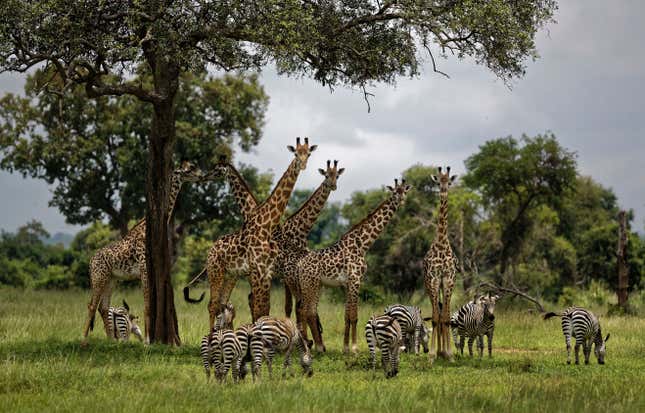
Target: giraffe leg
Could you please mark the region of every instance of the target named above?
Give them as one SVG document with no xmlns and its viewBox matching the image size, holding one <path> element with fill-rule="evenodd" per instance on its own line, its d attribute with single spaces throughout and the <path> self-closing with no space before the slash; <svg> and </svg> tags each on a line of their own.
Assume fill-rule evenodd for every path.
<svg viewBox="0 0 645 413">
<path fill-rule="evenodd" d="M 220 262 L 215 260 L 209 261 L 207 269 L 210 287 L 210 298 L 208 306 L 209 316 L 209 331 L 212 331 L 215 324 L 217 314 L 220 312 L 223 305 L 220 300 L 223 288 L 224 280 L 224 269 Z"/>
<path fill-rule="evenodd" d="M 348 283 L 346 289 L 346 322 L 345 345 L 344 349 L 346 353 L 349 350 L 348 345 L 348 331 L 351 327 L 352 351 L 354 353 L 358 352 L 356 332 L 358 313 L 358 296 L 360 285 L 360 276 L 349 276 Z"/>
<path fill-rule="evenodd" d="M 441 311 L 442 338 L 443 344 L 443 352 L 442 356 L 448 359 L 452 359 L 452 353 L 450 343 L 450 308 L 452 292 L 454 288 L 454 270 L 445 277 L 443 284 L 443 305 Z"/>
<path fill-rule="evenodd" d="M 118 339 L 115 333 L 112 329 L 112 320 L 110 320 L 108 316 L 112 292 L 114 281 L 108 281 L 101 295 L 99 306 L 99 312 L 102 318 L 106 335 L 110 339 Z"/>
<path fill-rule="evenodd" d="M 310 329 L 315 343 L 315 348 L 317 352 L 324 352 L 326 351 L 318 323 L 317 311 L 320 295 L 321 286 L 319 281 L 316 280 L 309 283 L 306 287 L 309 293 L 306 300 L 300 304 L 303 314 Z M 307 330 L 305 325 L 304 331 Z M 304 339 L 306 339 L 305 335 Z"/>
<path fill-rule="evenodd" d="M 92 291 L 89 304 L 88 305 L 88 313 L 83 330 L 82 339 L 82 344 L 87 344 L 87 337 L 95 316 L 97 308 L 98 308 L 103 291 L 111 277 L 111 272 L 105 267 L 100 268 L 93 259 L 90 265 L 90 275 Z"/>
<path fill-rule="evenodd" d="M 290 287 L 288 281 L 287 283 L 285 279 L 284 285 L 285 295 L 285 316 L 289 318 L 291 316 L 293 305 L 293 299 Z M 297 311 L 296 312 L 296 316 L 298 316 Z"/>
<path fill-rule="evenodd" d="M 440 343 L 438 343 L 440 335 L 440 325 L 439 320 L 440 316 L 439 305 L 439 279 L 436 277 L 431 277 L 428 283 L 426 281 L 426 290 L 430 298 L 432 306 L 432 325 L 431 346 L 429 356 L 431 359 L 436 358 L 437 354 L 436 346 Z"/>
<path fill-rule="evenodd" d="M 259 256 L 254 258 L 256 263 L 255 270 L 250 275 L 250 280 L 253 298 L 252 319 L 254 321 L 263 316 L 268 316 L 270 312 L 270 290 L 271 286 L 270 261 L 270 257 L 266 256 Z"/>
</svg>

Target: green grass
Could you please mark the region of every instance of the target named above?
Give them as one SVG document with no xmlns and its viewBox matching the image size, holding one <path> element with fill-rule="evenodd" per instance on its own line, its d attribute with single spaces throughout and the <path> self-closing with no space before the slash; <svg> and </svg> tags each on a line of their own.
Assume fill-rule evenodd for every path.
<svg viewBox="0 0 645 413">
<path fill-rule="evenodd" d="M 80 348 L 80 335 L 89 294 L 82 291 L 51 292 L 8 289 L 0 289 L 0 410 L 5 411 L 140 411 L 252 411 L 273 412 L 344 411 L 425 412 L 440 408 L 455 411 L 613 411 L 645 411 L 645 346 L 644 342 L 645 320 L 638 318 L 601 318 L 603 331 L 611 333 L 606 365 L 565 365 L 566 354 L 558 320 L 542 321 L 538 315 L 508 310 L 498 310 L 493 359 L 477 360 L 466 357 L 450 363 L 440 361 L 431 366 L 426 356 L 403 355 L 399 376 L 387 381 L 380 370 L 375 376 L 367 368 L 367 351 L 361 327 L 370 314 L 381 311 L 382 307 L 361 306 L 359 322 L 360 354 L 346 357 L 342 354 L 343 306 L 324 295 L 320 308 L 328 352 L 314 358 L 314 377 L 302 378 L 297 362 L 293 367 L 296 377 L 281 380 L 281 363 L 270 380 L 265 370 L 261 383 L 252 383 L 250 379 L 241 385 L 207 383 L 200 362 L 198 344 L 207 327 L 206 304 L 188 305 L 176 295 L 181 335 L 184 345 L 178 349 L 155 345 L 146 347 L 138 342 L 116 344 L 107 340 L 101 326 L 93 331 L 88 348 Z M 240 284 L 233 297 L 238 313 L 237 322 L 249 320 L 246 298 L 247 289 Z M 114 293 L 115 303 L 125 297 L 136 314 L 141 315 L 142 299 L 139 290 Z M 273 291 L 273 314 L 283 313 L 282 290 Z M 431 314 L 425 299 L 422 303 L 424 314 Z"/>
</svg>

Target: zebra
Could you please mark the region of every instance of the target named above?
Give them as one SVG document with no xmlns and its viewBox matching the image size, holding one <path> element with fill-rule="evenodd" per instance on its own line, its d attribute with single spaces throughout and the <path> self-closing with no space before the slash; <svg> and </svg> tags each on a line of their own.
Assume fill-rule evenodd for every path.
<svg viewBox="0 0 645 413">
<path fill-rule="evenodd" d="M 310 377 L 313 375 L 312 362 L 310 350 L 306 340 L 304 340 L 295 322 L 288 318 L 276 318 L 268 316 L 263 316 L 256 321 L 253 330 L 254 333 L 250 341 L 250 346 L 252 357 L 253 368 L 252 370 L 254 377 L 259 377 L 263 358 L 266 358 L 270 378 L 272 374 L 272 365 L 273 359 L 277 351 L 285 351 L 285 356 L 283 372 L 283 377 L 286 375 L 291 363 L 291 354 L 296 347 L 300 354 L 300 363 L 305 374 Z"/>
<path fill-rule="evenodd" d="M 111 337 L 118 341 L 120 340 L 124 341 L 128 341 L 132 332 L 140 341 L 143 341 L 143 336 L 140 328 L 137 323 L 138 317 L 129 313 L 130 309 L 129 306 L 125 300 L 123 300 L 123 307 L 108 307 L 108 317 Z"/>
<path fill-rule="evenodd" d="M 492 357 L 492 344 L 494 332 L 494 319 L 495 321 L 494 308 L 499 296 L 490 293 L 486 296 L 482 297 L 477 297 L 472 301 L 464 305 L 457 311 L 452 314 L 450 322 L 453 338 L 458 351 L 463 355 L 465 342 L 465 338 L 468 337 L 468 347 L 470 356 L 473 356 L 472 346 L 476 337 L 478 344 L 480 359 L 483 355 L 484 342 L 483 335 L 487 336 L 489 357 Z"/>
<path fill-rule="evenodd" d="M 238 382 L 240 378 L 240 361 L 244 354 L 236 332 L 230 329 L 214 329 L 211 333 L 203 337 L 201 342 L 200 351 L 207 378 L 210 379 L 210 372 L 213 367 L 215 371 L 215 376 L 221 383 L 225 382 L 229 369 L 231 369 L 234 382 Z"/>
<path fill-rule="evenodd" d="M 377 345 L 381 351 L 381 360 L 383 369 L 384 369 L 386 378 L 390 378 L 398 375 L 400 345 L 402 338 L 402 334 L 401 327 L 396 318 L 388 315 L 383 315 L 379 316 L 372 316 L 366 324 L 365 329 L 365 334 L 370 354 L 370 364 L 373 371 L 375 371 L 376 365 L 375 355 Z"/>
<path fill-rule="evenodd" d="M 242 356 L 239 360 L 239 364 L 238 368 L 239 372 L 239 377 L 242 381 L 248 373 L 246 364 L 253 361 L 253 354 L 262 354 L 263 350 L 263 344 L 261 338 L 261 330 L 251 323 L 240 325 L 235 331 L 236 335 L 240 344 L 242 352 Z M 259 338 L 259 340 L 253 340 L 254 337 Z"/>
<path fill-rule="evenodd" d="M 426 318 L 422 318 L 420 308 L 416 306 L 406 306 L 399 304 L 394 304 L 385 308 L 384 315 L 388 315 L 395 318 L 399 324 L 404 336 L 405 350 L 409 352 L 412 351 L 416 354 L 419 354 L 420 343 L 423 347 L 424 353 L 428 353 L 429 330 L 425 322 L 432 319 L 430 317 Z"/>
<path fill-rule="evenodd" d="M 551 312 L 544 315 L 544 319 L 546 320 L 552 317 L 561 317 L 562 323 L 562 329 L 565 339 L 567 351 L 567 364 L 571 364 L 571 337 L 575 335 L 575 364 L 579 364 L 579 349 L 582 345 L 585 360 L 585 364 L 589 364 L 592 343 L 594 346 L 594 352 L 598 362 L 601 366 L 605 364 L 606 347 L 606 343 L 609 339 L 609 333 L 603 341 L 601 329 L 598 318 L 591 312 L 581 307 L 569 307 L 561 313 L 557 313 Z"/>
</svg>

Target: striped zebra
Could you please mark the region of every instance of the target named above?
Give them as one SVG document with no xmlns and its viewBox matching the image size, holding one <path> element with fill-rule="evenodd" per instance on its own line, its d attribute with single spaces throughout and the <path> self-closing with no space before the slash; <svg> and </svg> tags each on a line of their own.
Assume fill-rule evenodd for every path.
<svg viewBox="0 0 645 413">
<path fill-rule="evenodd" d="M 486 297 L 477 297 L 472 301 L 462 306 L 459 310 L 452 314 L 450 322 L 453 338 L 458 351 L 463 355 L 465 342 L 465 338 L 468 337 L 468 347 L 470 356 L 473 357 L 473 342 L 477 338 L 480 359 L 483 355 L 484 341 L 482 336 L 487 336 L 489 358 L 492 357 L 492 344 L 494 332 L 494 311 L 496 302 L 500 296 L 489 293 Z"/>
<path fill-rule="evenodd" d="M 309 347 L 307 343 L 303 338 L 295 322 L 288 318 L 276 318 L 268 316 L 263 316 L 256 321 L 254 327 L 254 334 L 250 341 L 252 357 L 254 378 L 260 374 L 263 358 L 266 358 L 268 368 L 270 377 L 272 374 L 272 362 L 277 351 L 285 352 L 283 376 L 286 376 L 291 364 L 291 354 L 295 348 L 300 352 L 300 363 L 306 375 L 313 376 L 312 364 L 312 360 Z"/>
<path fill-rule="evenodd" d="M 399 304 L 394 304 L 385 308 L 384 315 L 388 315 L 395 318 L 399 324 L 404 337 L 405 347 L 406 351 L 419 354 L 420 344 L 423 345 L 424 353 L 428 353 L 429 331 L 425 321 L 431 320 L 431 317 L 425 318 L 422 317 L 420 308 L 416 306 L 406 306 Z"/>
<path fill-rule="evenodd" d="M 571 337 L 575 335 L 575 363 L 579 365 L 579 348 L 582 346 L 586 365 L 589 361 L 592 344 L 594 345 L 594 352 L 599 364 L 605 364 L 606 344 L 610 336 L 609 333 L 603 341 L 601 329 L 598 318 L 592 313 L 584 308 L 576 307 L 569 307 L 561 313 L 557 313 L 551 312 L 544 315 L 544 319 L 546 320 L 552 317 L 561 317 L 562 323 L 562 329 L 565 339 L 567 351 L 567 364 L 571 364 Z"/>
<path fill-rule="evenodd" d="M 239 369 L 243 355 L 242 347 L 235 332 L 230 329 L 216 329 L 211 333 L 203 337 L 201 342 L 200 351 L 207 378 L 209 379 L 211 368 L 214 369 L 215 376 L 219 382 L 225 382 L 229 369 L 232 370 L 232 374 L 234 382 L 238 382 L 240 378 L 240 374 Z"/>
<path fill-rule="evenodd" d="M 365 329 L 365 334 L 370 354 L 370 364 L 373 371 L 376 369 L 376 347 L 379 347 L 381 351 L 381 359 L 383 370 L 384 368 L 386 378 L 390 378 L 396 376 L 398 372 L 399 362 L 400 345 L 403 338 L 401 328 L 396 318 L 388 315 L 382 315 L 380 316 L 372 316 L 366 324 Z"/>
<path fill-rule="evenodd" d="M 130 309 L 129 306 L 125 300 L 123 300 L 123 307 L 108 307 L 108 317 L 111 337 L 118 341 L 120 340 L 124 341 L 128 341 L 132 332 L 140 341 L 143 341 L 143 336 L 140 328 L 137 323 L 138 317 L 129 313 Z"/>
<path fill-rule="evenodd" d="M 250 324 L 244 324 L 238 327 L 235 332 L 241 347 L 242 352 L 242 356 L 239 360 L 239 376 L 242 381 L 245 378 L 248 372 L 246 364 L 253 361 L 253 354 L 262 354 L 263 350 L 263 346 L 261 338 L 261 330 L 255 327 L 255 324 L 248 323 Z M 253 340 L 254 336 L 260 339 Z"/>
</svg>

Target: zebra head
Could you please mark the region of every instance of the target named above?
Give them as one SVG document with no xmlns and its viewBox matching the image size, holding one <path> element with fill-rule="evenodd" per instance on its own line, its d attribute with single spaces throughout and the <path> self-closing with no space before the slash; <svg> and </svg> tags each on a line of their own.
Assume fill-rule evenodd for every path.
<svg viewBox="0 0 645 413">
<path fill-rule="evenodd" d="M 489 291 L 488 295 L 481 298 L 479 300 L 480 303 L 483 304 L 484 312 L 484 317 L 489 320 L 495 320 L 494 311 L 496 302 L 499 297 L 498 295 L 492 295 Z"/>
<path fill-rule="evenodd" d="M 135 335 L 139 340 L 143 342 L 143 335 L 141 330 L 137 323 L 138 317 L 133 315 L 129 314 L 130 322 L 130 329 L 131 333 Z"/>
<path fill-rule="evenodd" d="M 235 311 L 234 307 L 231 303 L 227 303 L 223 308 L 223 310 L 218 314 L 214 328 L 215 330 L 224 329 L 233 329 L 233 320 L 235 317 Z"/>
<path fill-rule="evenodd" d="M 595 354 L 599 364 L 604 366 L 605 362 L 606 348 L 605 344 L 608 340 L 610 336 L 610 334 L 609 333 L 603 341 L 602 336 L 600 329 L 597 334 L 599 338 L 596 343 L 595 346 Z"/>
</svg>

